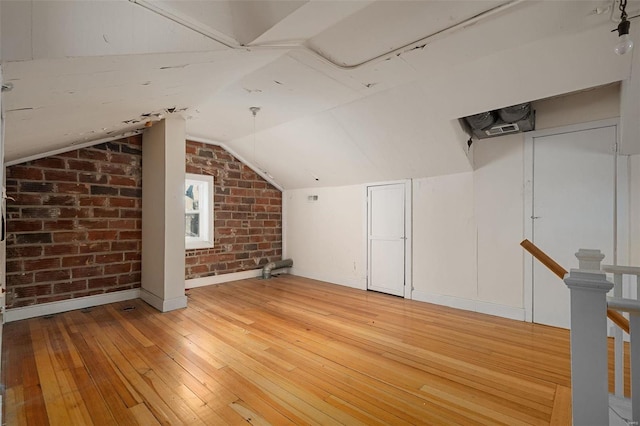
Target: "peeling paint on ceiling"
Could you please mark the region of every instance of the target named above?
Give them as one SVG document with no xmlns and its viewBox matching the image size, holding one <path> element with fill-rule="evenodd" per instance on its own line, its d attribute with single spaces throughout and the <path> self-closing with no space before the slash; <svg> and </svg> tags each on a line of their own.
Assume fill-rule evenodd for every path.
<svg viewBox="0 0 640 426">
<path fill-rule="evenodd" d="M 191 135 L 228 144 L 241 155 L 265 168 L 286 188 L 323 185 L 339 185 L 450 173 L 471 168 L 466 152 L 467 137 L 457 124 L 456 118 L 499 107 L 558 95 L 625 79 L 630 73 L 630 59 L 609 54 L 616 37 L 608 32 L 613 25 L 606 15 L 593 13 L 601 1 L 515 2 L 502 12 L 434 40 L 416 44 L 388 57 L 351 70 L 340 69 L 309 50 L 308 46 L 340 64 L 355 64 L 392 51 L 508 1 L 416 2 L 412 1 L 312 2 L 234 2 L 158 1 L 153 5 L 171 11 L 193 27 L 204 29 L 199 33 L 131 2 L 107 2 L 53 1 L 41 2 L 0 2 L 3 78 L 15 85 L 12 91 L 2 93 L 6 116 L 6 159 L 13 160 L 144 129 L 145 124 L 172 113 L 188 118 L 187 129 Z M 246 49 L 230 49 L 205 34 L 221 34 L 225 39 L 250 45 Z M 255 122 L 256 134 L 248 107 L 256 105 L 263 107 Z M 627 10 L 639 10 L 638 1 L 632 1 Z"/>
</svg>

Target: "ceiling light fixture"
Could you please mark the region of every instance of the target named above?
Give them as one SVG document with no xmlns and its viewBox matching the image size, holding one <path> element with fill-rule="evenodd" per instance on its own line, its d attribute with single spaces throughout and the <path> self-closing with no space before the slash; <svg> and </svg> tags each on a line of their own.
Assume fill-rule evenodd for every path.
<svg viewBox="0 0 640 426">
<path fill-rule="evenodd" d="M 619 55 L 623 55 L 633 49 L 633 42 L 629 36 L 630 24 L 629 20 L 627 18 L 626 8 L 627 4 L 627 0 L 620 0 L 619 9 L 621 11 L 620 22 L 616 30 L 612 30 L 618 32 L 619 40 L 614 49 L 615 53 Z"/>
</svg>

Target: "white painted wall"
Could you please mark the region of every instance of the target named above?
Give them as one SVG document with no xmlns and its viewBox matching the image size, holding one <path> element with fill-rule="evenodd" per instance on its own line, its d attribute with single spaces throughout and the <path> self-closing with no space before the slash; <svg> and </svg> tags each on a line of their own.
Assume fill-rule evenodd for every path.
<svg viewBox="0 0 640 426">
<path fill-rule="evenodd" d="M 294 264 L 291 273 L 297 275 L 362 289 L 366 289 L 366 196 L 365 187 L 358 185 L 337 187 L 288 190 L 283 193 L 283 208 L 285 220 L 285 249 L 284 258 L 292 257 Z M 317 195 L 319 200 L 311 202 L 307 199 L 311 195 Z"/>
<path fill-rule="evenodd" d="M 635 266 L 640 266 L 640 155 L 634 155 L 629 157 L 629 182 L 630 198 L 629 202 L 630 206 L 630 231 L 629 239 L 630 245 L 629 249 L 630 253 L 629 264 Z"/>
<path fill-rule="evenodd" d="M 623 81 L 621 85 L 620 119 L 621 125 L 621 141 L 620 152 L 626 155 L 635 155 L 640 154 L 640 120 L 637 119 L 640 117 L 640 71 L 640 52 L 636 49 L 631 52 L 632 56 L 632 72 L 629 78 Z M 635 34 L 630 34 L 636 46 L 640 45 L 640 35 L 637 30 L 632 32 Z"/>
<path fill-rule="evenodd" d="M 524 292 L 523 250 L 518 245 L 524 237 L 524 162 L 524 134 L 518 134 L 498 138 L 481 140 L 474 143 L 474 174 L 475 208 L 478 233 L 478 249 L 477 300 L 503 307 L 523 309 Z M 618 117 L 620 110 L 620 85 L 616 83 L 602 87 L 532 103 L 536 113 L 536 129 L 538 130 Z"/>
<path fill-rule="evenodd" d="M 475 171 L 413 180 L 413 299 L 425 301 L 517 319 L 524 319 L 523 294 L 524 289 L 523 250 L 518 246 L 524 235 L 524 150 L 524 135 L 519 134 L 477 141 L 473 145 Z M 364 185 L 343 187 L 314 188 L 285 191 L 285 236 L 287 256 L 294 258 L 294 274 L 364 289 L 366 265 Z M 619 84 L 534 103 L 538 129 L 549 128 L 616 117 L 619 113 Z M 640 155 L 631 158 L 631 217 L 640 217 Z M 634 223 L 631 230 L 632 252 L 640 265 L 640 223 Z M 318 203 L 307 202 L 307 195 L 319 195 Z"/>
<path fill-rule="evenodd" d="M 477 295 L 476 276 L 476 227 L 474 210 L 473 183 L 473 172 L 463 173 L 413 180 L 413 236 L 414 240 L 413 297 L 420 300 L 433 300 L 442 295 L 466 299 L 475 299 Z"/>
<path fill-rule="evenodd" d="M 612 84 L 572 94 L 560 96 L 540 101 L 534 102 L 533 107 L 536 111 L 536 130 L 546 129 L 618 117 L 620 116 L 620 83 L 612 83 Z"/>
<path fill-rule="evenodd" d="M 474 198 L 478 237 L 478 291 L 477 298 L 482 301 L 521 308 L 523 299 L 523 275 L 522 264 L 523 254 L 518 245 L 524 233 L 523 222 L 523 139 L 522 134 L 478 141 L 474 152 L 476 169 L 474 173 Z"/>
</svg>

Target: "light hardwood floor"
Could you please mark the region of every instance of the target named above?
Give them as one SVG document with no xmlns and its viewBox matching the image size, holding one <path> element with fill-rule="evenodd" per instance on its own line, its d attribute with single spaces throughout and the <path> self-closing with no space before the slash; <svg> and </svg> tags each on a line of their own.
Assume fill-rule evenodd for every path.
<svg viewBox="0 0 640 426">
<path fill-rule="evenodd" d="M 7 424 L 53 425 L 164 424 L 244 425 L 323 424 L 367 425 L 384 424 L 472 425 L 477 424 L 570 424 L 570 382 L 569 335 L 566 330 L 509 320 L 284 275 L 268 281 L 254 279 L 190 290 L 189 308 L 162 314 L 138 300 L 7 324 L 4 330 L 3 354 L 4 418 Z"/>
</svg>

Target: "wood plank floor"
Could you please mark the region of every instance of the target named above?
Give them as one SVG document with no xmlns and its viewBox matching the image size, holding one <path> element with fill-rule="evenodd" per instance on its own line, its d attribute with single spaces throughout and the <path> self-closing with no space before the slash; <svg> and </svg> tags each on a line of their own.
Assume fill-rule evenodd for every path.
<svg viewBox="0 0 640 426">
<path fill-rule="evenodd" d="M 569 335 L 566 330 L 514 321 L 284 275 L 268 281 L 254 279 L 190 290 L 189 308 L 162 314 L 138 300 L 6 324 L 3 345 L 4 420 L 10 425 L 150 425 L 157 424 L 242 425 L 331 424 L 362 425 L 392 424 L 467 425 L 570 424 L 570 382 Z"/>
</svg>

